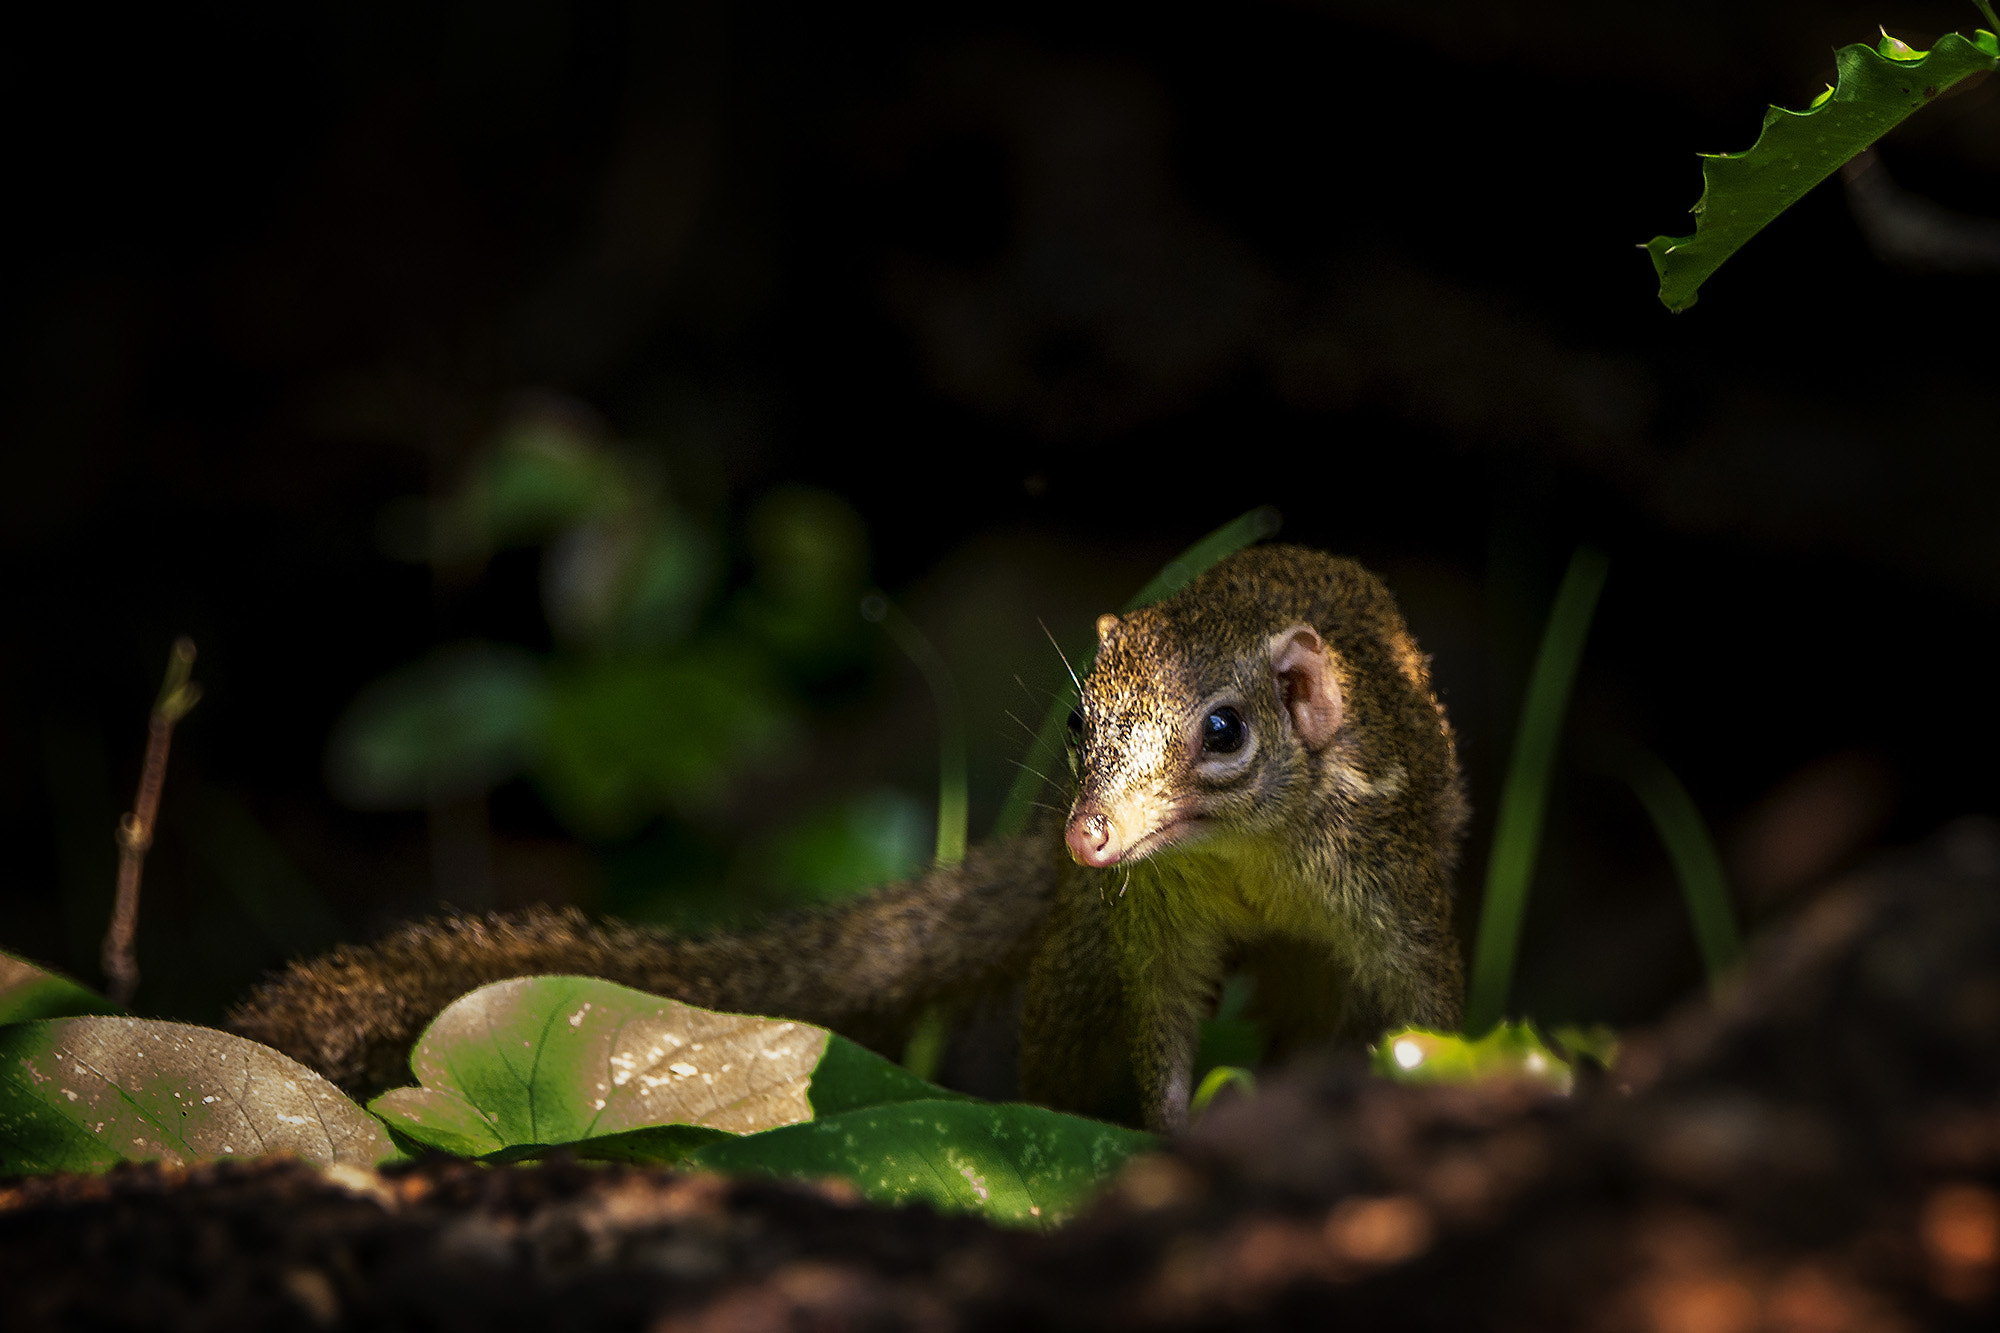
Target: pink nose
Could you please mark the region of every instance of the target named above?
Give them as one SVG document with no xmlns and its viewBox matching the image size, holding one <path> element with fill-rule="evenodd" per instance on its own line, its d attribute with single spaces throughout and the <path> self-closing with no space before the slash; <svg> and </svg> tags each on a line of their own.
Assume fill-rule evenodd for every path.
<svg viewBox="0 0 2000 1333">
<path fill-rule="evenodd" d="M 1080 864 L 1092 868 L 1105 868 L 1119 861 L 1122 849 L 1118 846 L 1110 820 L 1101 813 L 1079 812 L 1072 817 L 1067 825 L 1065 837 L 1074 859 Z"/>
</svg>

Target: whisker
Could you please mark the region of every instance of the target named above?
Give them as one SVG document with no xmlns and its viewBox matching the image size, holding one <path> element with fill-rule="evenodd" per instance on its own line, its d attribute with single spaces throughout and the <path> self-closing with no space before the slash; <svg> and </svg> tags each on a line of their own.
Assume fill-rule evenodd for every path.
<svg viewBox="0 0 2000 1333">
<path fill-rule="evenodd" d="M 1040 778 L 1059 794 L 1067 794 L 1067 789 L 1044 773 L 1028 764 L 1018 760 L 1009 759 L 1008 762 Z"/>
<path fill-rule="evenodd" d="M 1004 714 L 1024 731 L 1033 739 L 1038 735 L 1037 731 L 1010 710 L 1003 709 Z"/>
<path fill-rule="evenodd" d="M 1075 692 L 1047 688 L 1038 684 L 1032 685 L 1018 674 L 1013 677 L 1033 707 L 1040 712 L 1059 702 L 1074 702 Z"/>
<path fill-rule="evenodd" d="M 1080 694 L 1081 690 L 1081 683 L 1074 670 L 1053 634 L 1044 623 L 1038 619 L 1038 623 L 1057 652 L 1060 659 L 1074 686 Z"/>
</svg>

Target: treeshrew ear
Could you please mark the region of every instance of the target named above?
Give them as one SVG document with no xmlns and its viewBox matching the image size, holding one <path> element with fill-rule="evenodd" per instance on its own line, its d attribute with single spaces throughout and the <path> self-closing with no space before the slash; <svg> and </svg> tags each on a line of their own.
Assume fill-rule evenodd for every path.
<svg viewBox="0 0 2000 1333">
<path fill-rule="evenodd" d="M 1270 639 L 1272 670 L 1279 698 L 1291 719 L 1296 732 L 1307 749 L 1317 751 L 1331 739 L 1343 717 L 1343 696 L 1322 638 L 1310 626 L 1298 625 L 1279 632 Z"/>
</svg>

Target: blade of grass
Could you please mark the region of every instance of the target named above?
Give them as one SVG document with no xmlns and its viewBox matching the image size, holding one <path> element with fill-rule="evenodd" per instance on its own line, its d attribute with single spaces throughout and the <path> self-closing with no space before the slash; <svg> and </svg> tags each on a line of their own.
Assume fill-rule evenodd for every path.
<svg viewBox="0 0 2000 1333">
<path fill-rule="evenodd" d="M 1681 887 L 1712 990 L 1741 958 L 1742 946 L 1722 862 L 1705 822 L 1686 787 L 1658 755 L 1631 740 L 1605 738 L 1593 745 L 1593 766 L 1628 782 L 1641 802 L 1665 846 Z"/>
<path fill-rule="evenodd" d="M 1162 568 L 1121 610 L 1130 611 L 1168 597 L 1231 553 L 1276 533 L 1282 521 L 1275 507 L 1265 506 L 1249 511 L 1203 537 Z M 1058 692 L 1030 746 L 1022 771 L 1018 773 L 994 825 L 994 836 L 1005 837 L 1021 832 L 1027 825 L 1035 796 L 1035 784 L 1041 780 L 1035 769 L 1045 772 L 1059 750 L 1066 719 L 1077 700 L 1073 687 Z M 1095 653 L 1095 645 L 1074 664 L 1078 676 L 1087 674 Z"/>
<path fill-rule="evenodd" d="M 938 865 L 952 865 L 964 860 L 967 843 L 968 811 L 968 768 L 966 728 L 962 700 L 947 663 L 917 626 L 882 594 L 873 591 L 861 600 L 861 614 L 867 621 L 882 624 L 889 635 L 922 672 L 932 692 L 938 710 L 940 733 L 940 770 L 935 859 Z"/>
<path fill-rule="evenodd" d="M 1501 794 L 1475 950 L 1465 1030 L 1476 1035 L 1491 1029 L 1501 1018 L 1513 974 L 1521 924 L 1539 850 L 1554 757 L 1570 695 L 1596 605 L 1609 567 L 1605 554 L 1583 546 L 1574 553 L 1550 612 L 1528 685 L 1509 769 Z"/>
</svg>

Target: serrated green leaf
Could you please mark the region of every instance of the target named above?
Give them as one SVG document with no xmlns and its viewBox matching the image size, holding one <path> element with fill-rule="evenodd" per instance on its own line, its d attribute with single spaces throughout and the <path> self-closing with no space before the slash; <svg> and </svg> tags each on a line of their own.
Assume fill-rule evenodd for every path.
<svg viewBox="0 0 2000 1333">
<path fill-rule="evenodd" d="M 1156 1148 L 1160 1141 L 1153 1135 L 1032 1106 L 964 1101 L 912 1101 L 868 1108 L 704 1147 L 687 1158 L 690 1165 L 720 1170 L 800 1177 L 838 1176 L 850 1181 L 869 1199 L 890 1205 L 924 1202 L 942 1211 L 975 1213 L 1001 1224 L 1047 1228 L 1073 1215 L 1101 1183 L 1130 1157 Z"/>
<path fill-rule="evenodd" d="M 477 989 L 447 1007 L 417 1041 L 410 1064 L 420 1086 L 384 1092 L 369 1108 L 402 1136 L 456 1155 L 510 1160 L 565 1146 L 586 1157 L 653 1162 L 675 1161 L 712 1140 L 802 1122 L 823 1109 L 846 1110 L 890 1101 L 955 1096 L 915 1078 L 883 1058 L 811 1024 L 706 1010 L 592 977 L 549 976 L 512 979 Z"/>
<path fill-rule="evenodd" d="M 323 1078 L 268 1047 L 221 1031 L 165 1021 L 95 1016 L 24 1022 L 0 1029 L 0 1175 L 57 1171 L 97 1171 L 123 1161 L 161 1160 L 173 1165 L 275 1153 L 293 1154 L 315 1164 L 375 1166 L 399 1155 L 382 1127 Z"/>
<path fill-rule="evenodd" d="M 1878 53 L 1889 59 L 1901 61 L 1916 61 L 1921 59 L 1925 53 L 1918 51 L 1907 43 L 1888 34 L 1885 28 L 1878 28 L 1882 35 L 1876 46 Z"/>
<path fill-rule="evenodd" d="M 107 998 L 68 978 L 42 968 L 14 955 L 0 951 L 0 1025 L 40 1019 L 96 1014 L 116 1014 L 122 1011 Z"/>
<path fill-rule="evenodd" d="M 1568 1093 L 1574 1081 L 1570 1066 L 1543 1042 L 1530 1023 L 1501 1023 L 1476 1041 L 1462 1035 L 1412 1027 L 1390 1031 L 1371 1051 L 1374 1072 L 1398 1081 L 1415 1083 L 1468 1082 L 1495 1077 L 1522 1078 L 1543 1082 L 1556 1092 Z"/>
<path fill-rule="evenodd" d="M 1692 237 L 1656 237 L 1646 245 L 1660 280 L 1660 299 L 1671 310 L 1682 311 L 1695 303 L 1700 285 L 1743 244 L 1816 185 L 1913 112 L 1965 78 L 2000 67 L 2000 41 L 1982 29 L 1969 37 L 1947 33 L 1930 52 L 1915 52 L 1885 36 L 1880 48 L 1856 43 L 1838 51 L 1836 86 L 1804 112 L 1770 107 L 1755 145 L 1745 152 L 1704 155 L 1704 192 L 1694 208 L 1698 225 Z"/>
</svg>

